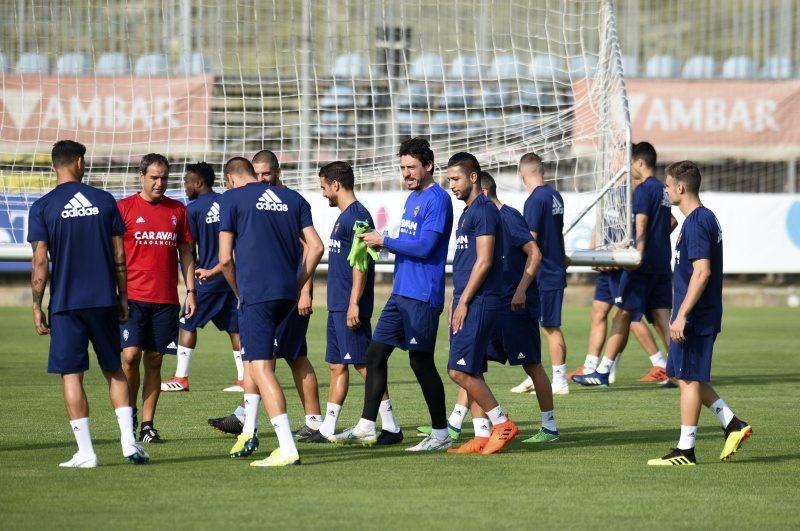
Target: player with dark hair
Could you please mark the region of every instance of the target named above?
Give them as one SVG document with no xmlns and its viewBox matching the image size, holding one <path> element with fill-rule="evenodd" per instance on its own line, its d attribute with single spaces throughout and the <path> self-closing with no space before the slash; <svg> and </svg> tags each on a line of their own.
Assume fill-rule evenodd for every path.
<svg viewBox="0 0 800 531">
<path fill-rule="evenodd" d="M 275 186 L 282 186 L 281 177 L 281 170 L 278 158 L 275 153 L 269 150 L 262 150 L 253 155 L 252 162 L 258 181 Z"/>
<path fill-rule="evenodd" d="M 471 411 L 476 428 L 475 437 L 459 447 L 449 449 L 448 453 L 464 454 L 477 453 L 487 455 L 501 451 L 518 433 L 517 425 L 510 420 L 497 401 L 484 379 L 491 340 L 500 314 L 501 297 L 503 292 L 503 262 L 504 236 L 498 209 L 481 191 L 480 168 L 474 156 L 459 152 L 448 161 L 447 174 L 450 188 L 456 198 L 464 202 L 466 206 L 457 223 L 456 251 L 453 263 L 453 298 L 449 316 L 450 351 L 448 365 L 448 373 L 451 379 L 463 389 L 472 402 Z M 488 422 L 493 426 L 489 433 Z"/>
<path fill-rule="evenodd" d="M 39 335 L 51 335 L 48 372 L 61 375 L 65 405 L 78 450 L 69 461 L 60 463 L 59 467 L 80 468 L 93 468 L 99 465 L 90 434 L 88 401 L 83 386 L 83 377 L 89 366 L 88 343 L 92 343 L 100 367 L 108 383 L 109 397 L 117 417 L 123 456 L 130 462 L 138 464 L 149 462 L 149 456 L 136 441 L 127 381 L 121 367 L 119 325 L 128 320 L 127 275 L 123 238 L 125 228 L 113 197 L 108 193 L 82 183 L 85 170 L 85 146 L 72 140 L 58 141 L 52 148 L 52 163 L 57 179 L 57 187 L 33 203 L 29 212 L 28 237 L 33 253 L 31 278 L 34 326 Z M 48 277 L 52 278 L 48 311 L 49 323 L 42 306 Z M 47 267 L 52 260 L 52 275 Z"/>
<path fill-rule="evenodd" d="M 196 242 L 197 266 L 195 270 L 197 295 L 197 312 L 191 318 L 181 317 L 177 353 L 177 367 L 173 377 L 161 383 L 161 392 L 189 391 L 189 380 L 188 376 L 191 359 L 197 340 L 197 330 L 212 321 L 220 331 L 226 331 L 230 338 L 237 374 L 233 385 L 223 390 L 230 392 L 243 392 L 243 365 L 241 358 L 236 299 L 223 277 L 217 276 L 218 262 L 219 211 L 222 194 L 214 192 L 215 172 L 206 161 L 187 165 L 184 180 L 185 193 L 190 202 L 186 209 L 190 228 Z"/>
<path fill-rule="evenodd" d="M 367 371 L 364 402 L 361 418 L 357 425 L 336 436 L 340 442 L 370 445 L 377 442 L 375 423 L 388 379 L 388 359 L 395 348 L 408 349 L 411 366 L 419 383 L 431 417 L 432 433 L 420 443 L 405 450 L 412 451 L 444 450 L 453 444 L 447 429 L 444 388 L 434 362 L 435 345 L 439 319 L 444 305 L 445 265 L 453 218 L 451 197 L 433 180 L 434 156 L 427 140 L 417 137 L 403 142 L 398 153 L 401 171 L 407 188 L 411 193 L 406 201 L 398 238 L 385 237 L 375 230 L 359 236 L 369 247 L 376 249 L 384 248 L 395 254 L 395 273 L 392 293 L 381 314 L 367 352 Z"/>
<path fill-rule="evenodd" d="M 250 466 L 283 466 L 301 463 L 286 411 L 285 397 L 274 373 L 276 353 L 274 346 L 278 326 L 296 306 L 299 290 L 314 272 L 323 254 L 323 245 L 313 226 L 310 205 L 296 192 L 287 188 L 267 185 L 258 181 L 251 163 L 247 159 L 236 157 L 226 163 L 224 171 L 236 186 L 223 195 L 221 205 L 219 262 L 226 279 L 239 301 L 239 320 L 245 367 L 245 419 L 242 433 L 230 451 L 231 457 L 244 457 L 252 454 L 258 447 L 255 425 L 259 403 L 262 399 L 280 446 L 264 460 L 252 462 Z M 299 243 L 302 239 L 306 245 L 306 252 Z"/>
<path fill-rule="evenodd" d="M 569 393 L 566 365 L 567 347 L 561 328 L 561 317 L 564 292 L 566 285 L 566 260 L 563 235 L 564 201 L 559 192 L 545 182 L 543 160 L 534 153 L 527 153 L 520 158 L 519 173 L 525 186 L 530 193 L 525 202 L 523 214 L 530 231 L 542 255 L 542 260 L 536 275 L 540 301 L 540 324 L 548 343 L 552 366 L 552 393 L 560 395 Z M 513 392 L 525 392 L 533 390 L 533 382 L 530 377 L 511 390 Z"/>
<path fill-rule="evenodd" d="M 328 250 L 328 277 L 327 298 L 328 310 L 326 359 L 330 370 L 330 382 L 325 416 L 319 431 L 308 437 L 305 442 L 328 442 L 334 434 L 338 418 L 349 388 L 349 367 L 353 366 L 366 379 L 366 354 L 372 335 L 371 319 L 374 303 L 374 262 L 367 256 L 367 264 L 352 266 L 348 260 L 356 233 L 375 228 L 372 217 L 365 207 L 357 201 L 354 191 L 354 175 L 352 167 L 347 162 L 337 161 L 323 166 L 319 172 L 322 193 L 332 207 L 337 207 L 340 212 L 331 234 Z M 380 406 L 382 429 L 376 444 L 394 444 L 403 441 L 403 435 L 394 417 L 388 392 L 384 392 Z"/>
<path fill-rule="evenodd" d="M 632 209 L 635 216 L 635 245 L 642 258 L 639 267 L 623 271 L 620 276 L 618 290 L 614 302 L 618 309 L 612 319 L 612 330 L 606 343 L 603 357 L 593 372 L 573 375 L 573 381 L 584 386 L 595 387 L 604 387 L 610 384 L 609 374 L 617 357 L 624 349 L 627 343 L 632 320 L 646 314 L 650 315 L 657 328 L 668 330 L 669 310 L 672 306 L 671 293 L 670 234 L 678 224 L 671 212 L 671 204 L 662 184 L 655 176 L 656 151 L 652 145 L 645 141 L 633 145 L 631 170 L 633 185 Z M 660 354 L 651 358 L 654 366 L 662 368 L 667 364 Z M 664 376 L 657 381 L 665 381 Z"/>
<path fill-rule="evenodd" d="M 647 465 L 694 465 L 696 461 L 694 450 L 701 404 L 707 406 L 718 418 L 723 428 L 725 441 L 720 457 L 722 461 L 729 460 L 752 433 L 752 427 L 735 416 L 731 410 L 710 384 L 713 344 L 721 330 L 722 310 L 723 254 L 722 230 L 716 216 L 702 204 L 699 195 L 701 177 L 698 167 L 690 161 L 672 163 L 666 170 L 666 190 L 671 204 L 677 206 L 686 217 L 681 228 L 675 249 L 674 302 L 670 324 L 670 348 L 667 371 L 668 375 L 678 380 L 680 391 L 681 434 L 677 447 L 663 457 L 649 460 Z"/>
<path fill-rule="evenodd" d="M 154 417 L 161 388 L 161 367 L 164 353 L 176 347 L 179 318 L 181 308 L 177 290 L 179 263 L 188 289 L 184 305 L 184 317 L 189 320 L 194 316 L 196 308 L 194 245 L 184 204 L 166 196 L 169 174 L 169 164 L 164 156 L 157 154 L 147 154 L 142 160 L 140 167 L 141 192 L 118 201 L 118 206 L 127 230 L 124 239 L 129 277 L 130 319 L 121 327 L 123 354 L 123 367 L 130 387 L 131 403 L 136 404 L 140 383 L 139 365 L 143 361 L 145 370 L 142 392 L 143 401 L 140 440 L 149 443 L 161 443 L 160 433 L 154 427 Z M 136 410 L 134 406 L 134 424 L 136 421 Z"/>
</svg>

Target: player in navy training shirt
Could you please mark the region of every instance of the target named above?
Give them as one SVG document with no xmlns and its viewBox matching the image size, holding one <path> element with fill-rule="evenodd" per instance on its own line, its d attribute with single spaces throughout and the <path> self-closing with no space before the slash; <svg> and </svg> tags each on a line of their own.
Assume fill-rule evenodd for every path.
<svg viewBox="0 0 800 531">
<path fill-rule="evenodd" d="M 276 356 L 285 360 L 292 371 L 293 380 L 305 412 L 305 424 L 294 435 L 298 440 L 305 441 L 317 431 L 322 421 L 319 397 L 318 382 L 315 371 L 308 357 L 307 333 L 313 308 L 313 275 L 300 291 L 297 306 L 276 329 L 275 349 Z M 281 178 L 282 173 L 278 159 L 274 152 L 265 149 L 258 152 L 251 158 L 257 181 L 277 187 L 284 187 Z M 223 432 L 237 435 L 241 433 L 244 420 L 244 403 L 240 403 L 231 414 L 223 417 L 207 419 L 210 426 Z M 304 258 L 307 252 L 305 244 L 302 240 Z"/>
<path fill-rule="evenodd" d="M 129 462 L 144 463 L 150 459 L 135 439 L 127 380 L 121 367 L 119 324 L 128 320 L 127 273 L 123 237 L 125 227 L 114 199 L 109 193 L 81 183 L 85 169 L 85 146 L 73 141 L 58 141 L 52 148 L 52 164 L 57 177 L 57 187 L 33 203 L 29 211 L 28 238 L 33 250 L 32 268 L 33 320 L 38 335 L 52 334 L 47 372 L 61 374 L 66 408 L 79 451 L 59 467 L 92 468 L 99 464 L 91 441 L 88 402 L 83 386 L 83 373 L 89 369 L 88 343 L 91 342 L 109 387 L 109 397 L 118 420 L 123 454 Z M 47 319 L 41 305 L 49 275 L 52 279 Z M 48 261 L 52 261 L 52 275 L 48 269 Z"/>
<path fill-rule="evenodd" d="M 371 444 L 377 441 L 375 426 L 382 396 L 387 387 L 388 359 L 395 347 L 408 350 L 411 366 L 420 385 L 430 414 L 433 428 L 432 436 L 408 450 L 415 451 L 447 448 L 453 443 L 447 431 L 444 388 L 434 362 L 434 352 L 439 318 L 444 305 L 444 282 L 448 243 L 452 227 L 452 203 L 449 195 L 433 180 L 434 156 L 427 139 L 413 138 L 404 141 L 399 150 L 400 166 L 406 186 L 411 192 L 405 204 L 398 238 L 384 238 L 377 230 L 359 236 L 371 248 L 384 248 L 395 254 L 395 276 L 392 294 L 382 312 L 374 332 L 367 354 L 367 371 L 364 406 L 359 424 L 336 437 L 343 443 Z"/>
<path fill-rule="evenodd" d="M 540 301 L 540 323 L 548 344 L 553 371 L 552 384 L 552 394 L 569 394 L 569 387 L 566 378 L 566 344 L 561 328 L 561 318 L 564 290 L 566 286 L 566 261 L 563 236 L 564 214 L 564 201 L 560 194 L 544 181 L 544 166 L 541 158 L 533 153 L 527 153 L 520 159 L 519 172 L 523 182 L 530 194 L 525 203 L 523 214 L 533 237 L 542 254 L 542 261 L 537 272 L 537 279 Z M 524 392 L 533 389 L 532 380 L 529 378 L 513 390 Z"/>
<path fill-rule="evenodd" d="M 369 257 L 366 270 L 351 266 L 348 259 L 355 238 L 354 231 L 358 221 L 374 229 L 372 217 L 365 207 L 357 201 L 354 191 L 354 171 L 347 162 L 335 161 L 322 167 L 319 172 L 322 195 L 328 200 L 330 207 L 336 207 L 340 213 L 333 227 L 328 248 L 328 269 L 327 302 L 328 310 L 326 359 L 330 370 L 330 380 L 325 417 L 318 431 L 306 438 L 306 442 L 328 443 L 334 434 L 338 417 L 349 389 L 349 366 L 353 366 L 366 379 L 366 352 L 372 336 L 371 318 L 374 304 L 374 263 Z M 382 429 L 376 444 L 391 444 L 401 442 L 403 437 L 394 417 L 388 393 L 384 393 L 380 407 Z"/>
<path fill-rule="evenodd" d="M 623 271 L 620 277 L 618 291 L 614 301 L 618 309 L 612 320 L 612 330 L 606 343 L 604 355 L 594 372 L 573 377 L 573 381 L 585 386 L 606 386 L 610 383 L 609 374 L 619 353 L 623 351 L 628 341 L 631 321 L 647 313 L 662 332 L 668 330 L 669 309 L 672 303 L 670 289 L 671 278 L 670 251 L 670 233 L 678 223 L 671 213 L 671 205 L 660 181 L 654 176 L 657 157 L 654 147 L 645 141 L 632 146 L 632 165 L 633 189 L 632 208 L 635 218 L 635 237 L 636 247 L 642 257 L 639 267 Z M 655 369 L 652 376 L 658 375 L 658 381 L 664 382 L 664 372 Z M 665 366 L 663 357 L 659 355 L 655 359 L 654 365 Z"/>
<path fill-rule="evenodd" d="M 241 360 L 236 298 L 222 275 L 212 275 L 218 269 L 219 211 L 222 194 L 214 192 L 215 174 L 213 168 L 205 162 L 187 165 L 184 180 L 185 193 L 190 202 L 187 207 L 187 215 L 191 232 L 196 244 L 197 263 L 195 269 L 197 296 L 197 311 L 190 317 L 181 317 L 177 356 L 177 367 L 173 377 L 161 383 L 162 392 L 189 391 L 188 375 L 191 359 L 197 340 L 197 329 L 202 328 L 209 322 L 213 322 L 217 329 L 228 333 L 230 339 L 237 370 L 237 375 L 234 385 L 224 390 L 231 392 L 243 392 L 243 364 Z"/>
<path fill-rule="evenodd" d="M 452 380 L 466 391 L 472 402 L 471 410 L 473 419 L 488 419 L 493 428 L 490 434 L 476 433 L 474 438 L 457 448 L 450 449 L 447 453 L 480 453 L 486 455 L 501 451 L 518 433 L 517 425 L 508 418 L 482 376 L 487 370 L 488 350 L 500 313 L 500 306 L 503 293 L 503 232 L 497 207 L 481 192 L 479 163 L 473 155 L 462 152 L 452 156 L 448 162 L 447 174 L 450 188 L 454 195 L 466 205 L 458 221 L 456 236 L 456 251 L 453 264 L 453 298 L 449 316 L 450 351 L 448 365 L 448 373 Z"/>
<path fill-rule="evenodd" d="M 678 379 L 680 390 L 681 435 L 677 447 L 663 457 L 649 460 L 648 465 L 692 465 L 696 462 L 694 450 L 701 404 L 707 406 L 718 418 L 724 431 L 725 441 L 720 457 L 722 461 L 728 460 L 752 433 L 752 427 L 738 419 L 710 384 L 713 343 L 721 329 L 722 307 L 723 259 L 722 229 L 715 215 L 701 203 L 699 196 L 701 176 L 697 165 L 689 161 L 672 163 L 666 170 L 666 190 L 671 203 L 679 208 L 685 217 L 675 248 L 674 301 L 670 329 L 671 340 L 667 371 L 670 376 Z"/>
<path fill-rule="evenodd" d="M 295 191 L 257 182 L 252 164 L 244 158 L 234 157 L 226 163 L 224 171 L 234 182 L 235 187 L 223 195 L 220 217 L 219 261 L 226 279 L 239 301 L 239 322 L 245 367 L 245 420 L 242 433 L 230 452 L 232 458 L 251 455 L 258 447 L 255 426 L 259 401 L 263 399 L 265 408 L 278 438 L 279 446 L 268 458 L 251 463 L 251 466 L 282 466 L 300 463 L 286 410 L 285 398 L 274 373 L 275 359 L 274 343 L 278 326 L 297 304 L 298 292 L 315 270 L 323 253 L 322 243 L 313 226 L 310 205 Z M 305 240 L 308 250 L 304 258 L 300 239 Z M 298 274 L 298 263 L 302 265 Z"/>
</svg>

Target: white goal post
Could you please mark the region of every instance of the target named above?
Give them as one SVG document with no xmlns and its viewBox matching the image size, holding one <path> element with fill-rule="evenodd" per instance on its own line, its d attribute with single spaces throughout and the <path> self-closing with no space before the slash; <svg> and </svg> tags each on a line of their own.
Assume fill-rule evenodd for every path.
<svg viewBox="0 0 800 531">
<path fill-rule="evenodd" d="M 172 161 L 170 195 L 182 198 L 181 175 L 186 164 L 205 159 L 218 170 L 228 157 L 269 149 L 278 154 L 286 184 L 312 196 L 317 194 L 316 167 L 333 160 L 348 160 L 355 168 L 359 194 L 380 193 L 401 189 L 396 153 L 402 139 L 417 135 L 429 138 L 436 155 L 436 178 L 442 177 L 444 161 L 457 151 L 470 151 L 496 179 L 501 200 L 520 208 L 526 195 L 516 171 L 520 156 L 532 151 L 544 158 L 547 180 L 570 199 L 565 206 L 567 247 L 574 265 L 628 265 L 635 263 L 630 210 L 630 119 L 613 0 L 539 0 L 532 2 L 465 0 L 229 0 L 122 0 L 113 4 L 68 0 L 13 3 L 0 26 L 0 241 L 0 260 L 29 260 L 25 219 L 29 205 L 55 185 L 49 165 L 49 150 L 56 139 L 73 138 L 88 145 L 86 182 L 103 188 L 120 197 L 138 190 L 138 161 L 147 152 L 162 152 Z M 81 39 L 67 38 L 66 27 L 81 27 Z"/>
</svg>

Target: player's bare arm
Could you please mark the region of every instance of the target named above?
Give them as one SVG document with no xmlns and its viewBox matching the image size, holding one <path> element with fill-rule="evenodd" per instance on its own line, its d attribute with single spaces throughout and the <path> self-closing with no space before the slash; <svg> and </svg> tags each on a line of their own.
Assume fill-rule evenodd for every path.
<svg viewBox="0 0 800 531">
<path fill-rule="evenodd" d="M 312 274 L 300 290 L 297 309 L 299 315 L 305 317 L 311 315 L 313 312 L 313 289 L 314 275 Z M 308 252 L 308 246 L 305 241 L 301 238 L 300 242 L 303 249 L 303 262 L 307 262 Z"/>
<path fill-rule="evenodd" d="M 312 225 L 303 229 L 301 235 L 302 240 L 306 246 L 303 258 L 303 262 L 298 281 L 298 289 L 303 289 L 313 275 L 321 259 L 324 252 L 324 246 L 317 232 Z"/>
<path fill-rule="evenodd" d="M 184 314 L 186 318 L 191 318 L 194 314 L 196 310 L 197 301 L 195 285 L 195 246 L 194 242 L 178 243 L 179 258 L 182 272 L 187 289 L 187 293 L 184 305 Z"/>
<path fill-rule="evenodd" d="M 45 335 L 49 333 L 49 328 L 45 314 L 42 308 L 42 303 L 49 276 L 48 263 L 48 246 L 46 242 L 42 241 L 35 241 L 31 243 L 33 253 L 32 262 L 32 271 L 31 282 L 33 306 L 33 317 L 35 329 L 39 335 Z"/>
<path fill-rule="evenodd" d="M 527 258 L 523 274 L 515 290 L 511 303 L 512 310 L 517 311 L 523 309 L 526 304 L 526 292 L 535 278 L 536 272 L 541 262 L 542 258 L 541 252 L 535 242 L 528 242 L 521 247 Z"/>
<path fill-rule="evenodd" d="M 647 215 L 639 213 L 635 215 L 636 237 L 635 245 L 636 249 L 643 258 L 646 246 L 648 219 Z M 631 270 L 635 270 L 640 266 L 636 265 L 628 269 Z"/>
<path fill-rule="evenodd" d="M 453 312 L 451 320 L 451 329 L 454 334 L 463 328 L 464 321 L 467 315 L 469 304 L 476 293 L 485 280 L 492 266 L 495 241 L 495 236 L 491 235 L 476 236 L 476 259 L 470 274 L 469 280 L 460 297 L 459 302 Z"/>
<path fill-rule="evenodd" d="M 357 267 L 352 267 L 352 284 L 348 308 L 346 316 L 346 323 L 349 328 L 354 329 L 360 325 L 360 318 L 359 303 L 367 284 L 367 271 L 360 271 Z"/>
<path fill-rule="evenodd" d="M 711 261 L 708 259 L 697 259 L 692 262 L 693 270 L 687 289 L 686 295 L 673 321 L 670 325 L 670 340 L 680 343 L 684 342 L 685 338 L 684 333 L 688 315 L 697 303 L 705 290 L 711 275 Z"/>
<path fill-rule="evenodd" d="M 236 281 L 235 272 L 235 265 L 233 257 L 234 234 L 228 231 L 220 231 L 219 236 L 219 263 L 218 265 L 221 269 L 224 277 L 230 286 L 235 296 L 240 300 L 240 297 Z"/>
<path fill-rule="evenodd" d="M 119 322 L 123 323 L 128 320 L 129 312 L 127 285 L 127 267 L 123 236 L 112 236 L 112 243 L 114 255 L 119 311 Z"/>
</svg>

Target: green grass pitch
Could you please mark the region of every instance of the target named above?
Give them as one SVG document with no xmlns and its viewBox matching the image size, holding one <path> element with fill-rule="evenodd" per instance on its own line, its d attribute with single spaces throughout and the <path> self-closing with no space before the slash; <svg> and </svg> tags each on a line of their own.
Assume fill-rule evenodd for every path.
<svg viewBox="0 0 800 531">
<path fill-rule="evenodd" d="M 635 381 L 650 365 L 635 341 L 627 350 L 615 385 L 611 390 L 571 389 L 571 395 L 556 397 L 556 413 L 563 440 L 553 445 L 533 447 L 514 441 L 506 452 L 493 456 L 415 455 L 402 450 L 415 441 L 415 426 L 430 422 L 405 354 L 397 350 L 390 363 L 390 392 L 408 444 L 376 449 L 299 445 L 303 466 L 280 469 L 253 469 L 246 460 L 231 460 L 226 456 L 234 440 L 207 427 L 206 418 L 229 413 L 240 395 L 220 392 L 234 374 L 227 338 L 213 330 L 202 331 L 193 361 L 190 393 L 162 394 L 156 423 L 167 443 L 148 447 L 153 463 L 138 468 L 122 462 L 117 428 L 95 360 L 86 379 L 95 444 L 102 466 L 93 470 L 64 470 L 56 466 L 75 451 L 63 406 L 58 378 L 45 373 L 48 339 L 35 336 L 28 308 L 0 308 L 0 501 L 3 528 L 115 529 L 132 528 L 475 528 L 783 528 L 798 527 L 796 505 L 800 484 L 798 417 L 800 371 L 797 367 L 799 310 L 727 308 L 714 359 L 714 384 L 736 413 L 754 426 L 754 435 L 728 464 L 718 461 L 723 439 L 716 418 L 704 410 L 698 438 L 698 467 L 651 468 L 645 460 L 664 454 L 676 443 L 679 432 L 678 393 Z M 509 394 L 508 389 L 523 379 L 521 369 L 492 365 L 487 378 L 502 405 L 521 426 L 520 440 L 540 426 L 535 397 Z M 588 328 L 588 307 L 569 307 L 564 316 L 570 368 L 582 361 Z M 312 319 L 308 345 L 318 374 L 323 405 L 329 376 L 323 360 L 326 313 L 319 308 Z M 338 429 L 347 428 L 359 418 L 364 387 L 353 372 L 351 390 Z M 285 364 L 278 371 L 288 399 L 290 420 L 299 427 L 303 416 Z M 445 376 L 447 345 L 443 318 L 437 355 L 451 409 L 456 390 Z M 257 458 L 277 445 L 272 431 L 265 428 Z M 167 359 L 163 373 L 171 375 L 175 361 Z"/>
</svg>

